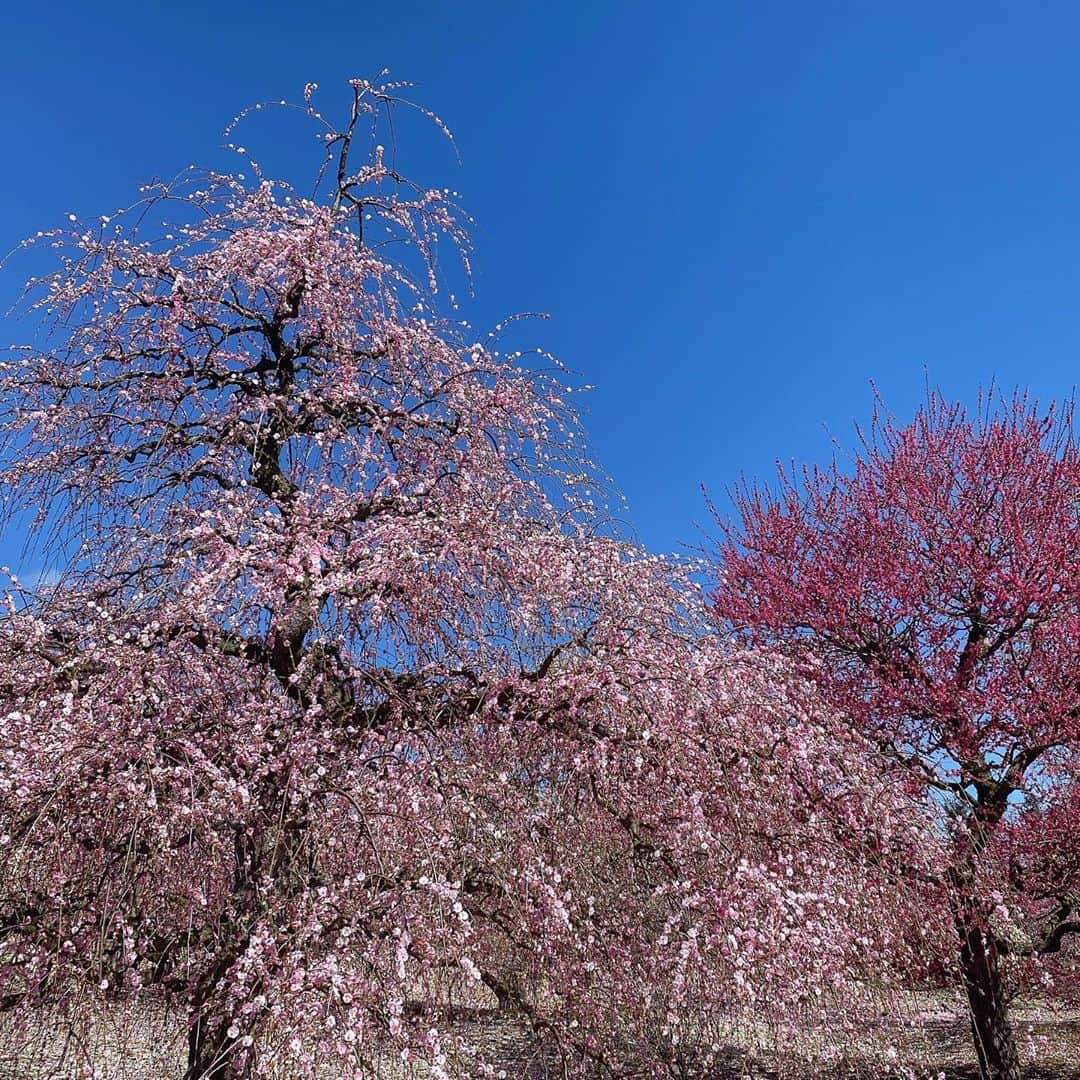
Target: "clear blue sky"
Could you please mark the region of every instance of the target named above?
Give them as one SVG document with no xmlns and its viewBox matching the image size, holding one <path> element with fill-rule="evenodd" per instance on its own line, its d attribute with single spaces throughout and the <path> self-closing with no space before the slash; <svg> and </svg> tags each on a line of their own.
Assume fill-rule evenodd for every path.
<svg viewBox="0 0 1080 1080">
<path fill-rule="evenodd" d="M 239 107 L 262 98 L 297 97 L 305 81 L 319 81 L 328 108 L 349 75 L 372 75 L 383 65 L 422 84 L 416 94 L 447 118 L 459 138 L 462 167 L 432 133 L 410 138 L 401 153 L 415 175 L 459 188 L 477 221 L 477 297 L 467 314 L 481 328 L 514 311 L 546 310 L 553 318 L 534 333 L 596 388 L 585 405 L 594 452 L 628 497 L 636 534 L 657 551 L 700 540 L 695 523 L 708 523 L 700 485 L 717 497 L 742 474 L 770 476 L 775 459 L 826 460 L 834 435 L 850 445 L 853 422 L 870 414 L 872 378 L 896 414 L 910 415 L 929 382 L 969 402 L 982 384 L 1028 385 L 1043 399 L 1070 395 L 1077 380 L 1080 332 L 1080 7 L 1073 3 L 681 2 L 330 3 L 82 2 L 3 4 L 0 79 L 0 250 L 70 210 L 90 216 L 126 202 L 139 182 L 195 162 L 221 165 L 221 128 Z M 260 128 L 243 139 L 276 167 L 274 140 Z M 19 263 L 0 278 L 0 296 L 11 295 Z"/>
</svg>

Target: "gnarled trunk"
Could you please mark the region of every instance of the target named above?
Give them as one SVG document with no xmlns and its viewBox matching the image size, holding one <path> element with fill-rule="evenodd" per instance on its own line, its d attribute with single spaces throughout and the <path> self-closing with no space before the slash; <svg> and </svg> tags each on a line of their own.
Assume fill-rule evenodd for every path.
<svg viewBox="0 0 1080 1080">
<path fill-rule="evenodd" d="M 973 917 L 972 905 L 966 905 L 957 916 L 956 924 L 960 939 L 960 966 L 970 1012 L 971 1024 L 980 1073 L 982 1080 L 1021 1080 L 1019 1058 L 1010 1022 L 999 969 L 997 949 L 985 920 Z"/>
<path fill-rule="evenodd" d="M 228 1037 L 225 1027 L 226 1021 L 200 1017 L 189 1027 L 187 1067 L 184 1074 L 184 1080 L 239 1080 L 242 1075 L 236 1068 L 230 1052 L 234 1041 Z"/>
<path fill-rule="evenodd" d="M 238 1072 L 232 1051 L 235 1043 L 229 1032 L 230 1020 L 222 1010 L 213 1007 L 213 1003 L 219 992 L 221 981 L 231 965 L 234 953 L 223 953 L 201 977 L 189 1004 L 188 1048 L 187 1065 L 182 1080 L 240 1080 L 244 1073 Z"/>
<path fill-rule="evenodd" d="M 253 885 L 265 861 L 266 836 L 253 837 L 243 829 L 236 829 L 234 836 L 234 853 L 232 907 L 231 917 L 223 919 L 216 926 L 220 947 L 214 960 L 198 979 L 189 1002 L 188 1058 L 183 1080 L 242 1080 L 251 1073 L 250 1063 L 242 1069 L 238 1067 L 235 1056 L 237 1031 L 230 1031 L 232 1021 L 223 1003 L 224 981 L 236 961 L 248 945 L 258 906 Z"/>
</svg>

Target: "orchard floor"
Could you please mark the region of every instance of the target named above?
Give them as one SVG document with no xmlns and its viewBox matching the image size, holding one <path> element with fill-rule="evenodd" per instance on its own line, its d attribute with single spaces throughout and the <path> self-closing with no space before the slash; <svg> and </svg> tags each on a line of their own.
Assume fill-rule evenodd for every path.
<svg viewBox="0 0 1080 1080">
<path fill-rule="evenodd" d="M 857 1037 L 838 1035 L 824 1028 L 799 1033 L 802 1050 L 778 1052 L 765 1032 L 745 1023 L 732 1025 L 730 1044 L 719 1056 L 720 1064 L 709 1075 L 710 1080 L 822 1080 L 906 1078 L 912 1080 L 978 1080 L 967 1022 L 955 999 L 943 994 L 912 994 L 906 1021 L 864 1028 Z M 0 1080 L 63 1080 L 94 1075 L 95 1080 L 178 1080 L 182 1072 L 182 1040 L 177 1025 L 160 1016 L 109 1016 L 96 1026 L 91 1042 L 71 1040 L 55 1025 L 41 1024 L 31 1033 L 14 1033 L 0 1024 Z M 1080 1080 L 1080 1010 L 1061 1012 L 1037 1004 L 1015 1004 L 1012 1011 L 1027 1080 Z M 464 1022 L 471 1040 L 485 1046 L 487 1059 L 505 1072 L 506 1080 L 555 1080 L 563 1073 L 537 1053 L 526 1033 L 511 1021 L 492 1013 Z M 391 1080 L 421 1079 L 423 1071 L 405 1073 L 388 1060 L 379 1077 Z M 98 1071 L 79 1071 L 78 1061 L 92 1060 Z M 889 1066 L 870 1063 L 872 1058 L 894 1062 Z"/>
<path fill-rule="evenodd" d="M 936 1077 L 943 1073 L 947 1080 L 979 1080 L 968 1017 L 956 1000 L 945 994 L 912 995 L 916 1000 L 913 1018 L 887 1035 L 890 1040 L 894 1037 L 900 1056 L 910 1060 L 914 1076 Z M 1017 1002 L 1011 1009 L 1012 1022 L 1019 1045 L 1024 1074 L 1027 1080 L 1080 1080 L 1080 1009 L 1063 1010 L 1035 1004 Z"/>
</svg>

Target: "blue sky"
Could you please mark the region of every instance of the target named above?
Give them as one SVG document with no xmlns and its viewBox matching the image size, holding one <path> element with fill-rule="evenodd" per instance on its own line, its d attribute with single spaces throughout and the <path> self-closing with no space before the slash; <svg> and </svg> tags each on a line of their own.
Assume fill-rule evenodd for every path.
<svg viewBox="0 0 1080 1080">
<path fill-rule="evenodd" d="M 697 525 L 709 525 L 701 484 L 723 505 L 725 487 L 743 475 L 769 477 L 775 460 L 822 461 L 871 413 L 873 379 L 895 414 L 909 416 L 930 383 L 969 403 L 991 379 L 1007 392 L 1020 383 L 1044 400 L 1072 394 L 1080 351 L 1080 8 L 1070 3 L 682 2 L 331 3 L 55 2 L 5 5 L 0 20 L 0 148 L 0 251 L 68 211 L 94 215 L 129 201 L 138 183 L 194 162 L 222 166 L 221 129 L 234 113 L 253 100 L 298 96 L 306 80 L 318 81 L 328 110 L 350 75 L 372 75 L 383 65 L 422 84 L 415 94 L 455 128 L 463 164 L 431 133 L 407 130 L 399 153 L 413 176 L 459 189 L 477 222 L 477 296 L 466 314 L 481 329 L 516 311 L 547 311 L 552 319 L 530 332 L 597 389 L 583 400 L 594 453 L 629 499 L 631 527 L 656 551 L 702 540 Z M 265 125 L 243 139 L 274 171 L 307 175 L 306 143 L 282 141 Z M 0 274 L 0 298 L 10 298 L 22 275 L 18 260 Z M 18 564 L 9 536 L 0 557 Z"/>
</svg>

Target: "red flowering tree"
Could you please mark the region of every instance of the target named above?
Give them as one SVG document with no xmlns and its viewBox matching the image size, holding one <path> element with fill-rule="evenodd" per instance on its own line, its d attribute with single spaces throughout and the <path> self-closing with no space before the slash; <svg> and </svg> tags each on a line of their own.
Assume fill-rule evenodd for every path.
<svg viewBox="0 0 1080 1080">
<path fill-rule="evenodd" d="M 8 512 L 31 510 L 57 581 L 31 589 L 13 581 L 0 633 L 0 1004 L 23 1017 L 46 1005 L 83 1024 L 124 999 L 180 1006 L 188 1020 L 187 1080 L 279 1073 L 307 1077 L 336 1062 L 347 1075 L 374 1076 L 417 1060 L 431 1076 L 493 1075 L 496 1056 L 474 1010 L 497 1003 L 573 1074 L 704 1072 L 719 1052 L 730 1009 L 743 1005 L 778 1021 L 869 986 L 876 950 L 898 955 L 912 946 L 876 913 L 896 892 L 879 871 L 895 853 L 909 866 L 921 842 L 903 793 L 780 657 L 729 655 L 707 636 L 703 605 L 682 570 L 608 537 L 558 368 L 531 369 L 436 313 L 437 244 L 464 249 L 465 237 L 447 193 L 412 186 L 388 165 L 377 135 L 396 88 L 357 80 L 343 128 L 301 105 L 325 135 L 329 181 L 322 196 L 303 197 L 285 184 L 193 172 L 151 191 L 136 212 L 48 234 L 63 263 L 30 294 L 46 321 L 40 341 L 5 358 L 0 386 Z M 371 157 L 353 159 L 371 124 Z"/>
<path fill-rule="evenodd" d="M 849 723 L 905 768 L 939 812 L 949 843 L 948 865 L 940 878 L 956 929 L 957 967 L 968 999 L 981 1072 L 987 1080 L 1014 1080 L 1019 1074 L 1015 1043 L 1008 1023 L 1002 958 L 1054 958 L 1060 986 L 1068 986 L 1068 939 L 1080 929 L 1076 780 L 1080 750 L 1080 574 L 1080 461 L 1068 411 L 1040 410 L 1023 398 L 973 417 L 935 395 L 908 426 L 878 415 L 851 469 L 807 470 L 797 479 L 783 473 L 776 493 L 744 488 L 737 497 L 741 520 L 721 545 L 714 611 L 723 624 L 758 645 L 778 645 L 813 662 L 813 682 Z M 1055 966 L 1046 962 L 1039 970 L 1048 979 Z"/>
</svg>

